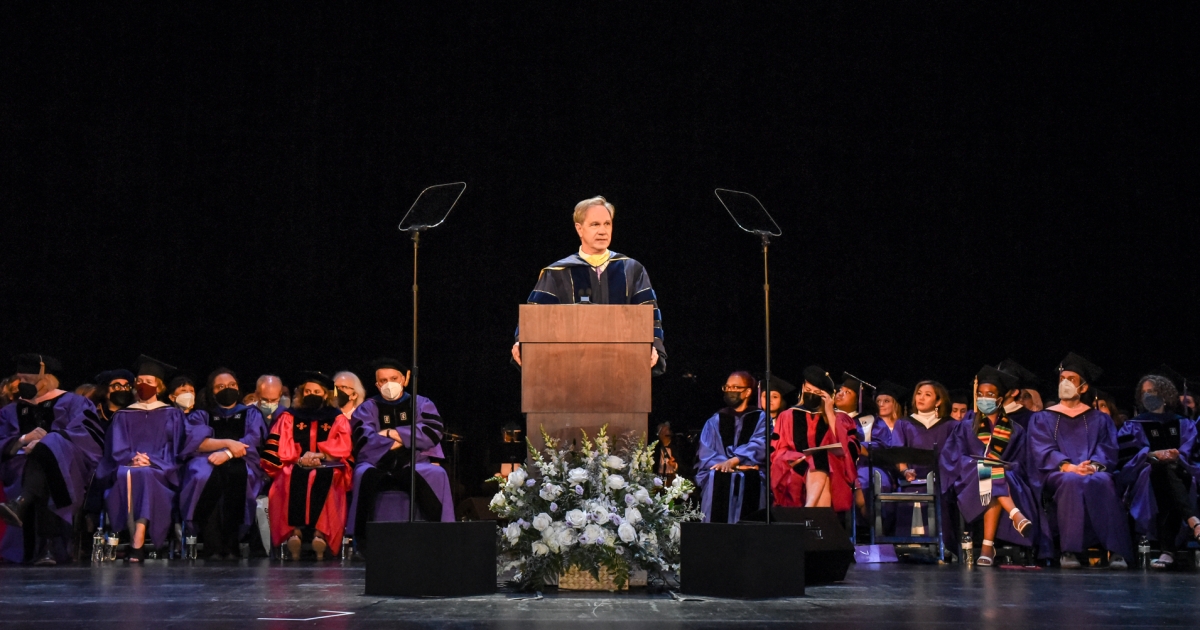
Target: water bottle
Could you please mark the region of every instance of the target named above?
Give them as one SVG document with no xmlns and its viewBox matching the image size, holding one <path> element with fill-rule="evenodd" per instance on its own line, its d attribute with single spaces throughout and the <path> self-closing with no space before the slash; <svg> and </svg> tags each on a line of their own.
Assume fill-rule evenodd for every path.
<svg viewBox="0 0 1200 630">
<path fill-rule="evenodd" d="M 110 533 L 107 539 L 106 550 L 106 560 L 112 562 L 116 561 L 116 554 L 119 543 L 119 535 L 114 533 Z"/>
<path fill-rule="evenodd" d="M 342 540 L 340 552 L 341 560 L 346 561 L 350 561 L 353 556 L 352 546 L 353 542 L 352 537 L 344 536 Z"/>
<path fill-rule="evenodd" d="M 198 555 L 197 546 L 197 536 L 193 535 L 189 535 L 185 537 L 185 547 L 186 559 L 191 560 L 196 560 Z"/>
<path fill-rule="evenodd" d="M 967 531 L 962 534 L 961 543 L 962 555 L 964 566 L 968 568 L 973 567 L 975 562 L 973 550 L 973 540 L 971 532 Z"/>
<path fill-rule="evenodd" d="M 1137 549 L 1138 556 L 1137 559 L 1139 568 L 1148 569 L 1150 565 L 1150 551 L 1151 549 L 1149 537 L 1144 535 L 1139 538 Z"/>
<path fill-rule="evenodd" d="M 101 529 L 99 527 L 93 535 L 92 544 L 92 554 L 91 558 L 93 563 L 99 563 L 105 561 L 105 537 Z"/>
</svg>

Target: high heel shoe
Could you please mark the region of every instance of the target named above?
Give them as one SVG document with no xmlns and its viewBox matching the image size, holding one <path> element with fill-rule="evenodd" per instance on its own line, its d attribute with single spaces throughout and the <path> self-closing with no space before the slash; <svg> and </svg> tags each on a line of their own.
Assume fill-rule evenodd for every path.
<svg viewBox="0 0 1200 630">
<path fill-rule="evenodd" d="M 321 536 L 314 536 L 311 545 L 318 561 L 323 561 L 327 545 L 326 541 Z"/>
</svg>

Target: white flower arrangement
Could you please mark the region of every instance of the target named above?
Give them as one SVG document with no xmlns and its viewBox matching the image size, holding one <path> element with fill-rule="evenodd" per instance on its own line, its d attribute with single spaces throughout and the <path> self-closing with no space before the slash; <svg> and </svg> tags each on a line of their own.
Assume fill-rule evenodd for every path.
<svg viewBox="0 0 1200 630">
<path fill-rule="evenodd" d="M 516 469 L 506 478 L 494 477 L 501 487 L 490 503 L 490 509 L 508 523 L 499 529 L 501 571 L 517 568 L 516 581 L 522 588 L 540 588 L 574 566 L 598 576 L 600 567 L 606 567 L 620 588 L 628 581 L 630 570 L 641 569 L 654 572 L 679 569 L 679 523 L 702 518 L 699 512 L 689 506 L 687 498 L 694 489 L 693 483 L 678 476 L 667 486 L 653 472 L 654 443 L 647 444 L 643 438 L 620 449 L 620 454 L 611 453 L 605 426 L 592 441 L 584 432 L 581 451 L 560 450 L 558 442 L 543 432 L 544 452 L 538 453 L 530 443 L 530 470 Z"/>
</svg>

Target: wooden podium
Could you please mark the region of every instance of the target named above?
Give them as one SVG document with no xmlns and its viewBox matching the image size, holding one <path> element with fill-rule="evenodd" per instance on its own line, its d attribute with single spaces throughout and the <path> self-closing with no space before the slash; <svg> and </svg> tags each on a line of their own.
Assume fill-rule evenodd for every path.
<svg viewBox="0 0 1200 630">
<path fill-rule="evenodd" d="M 651 409 L 651 371 L 650 360 L 653 337 L 653 307 L 649 305 L 602 305 L 594 304 L 548 305 L 525 304 L 520 306 L 519 329 L 522 365 L 522 410 L 526 415 L 526 433 L 536 449 L 543 447 L 541 429 L 556 439 L 579 440 L 581 428 L 593 437 L 603 425 L 608 425 L 608 434 L 616 438 L 632 431 L 639 437 L 647 431 L 647 416 Z"/>
</svg>

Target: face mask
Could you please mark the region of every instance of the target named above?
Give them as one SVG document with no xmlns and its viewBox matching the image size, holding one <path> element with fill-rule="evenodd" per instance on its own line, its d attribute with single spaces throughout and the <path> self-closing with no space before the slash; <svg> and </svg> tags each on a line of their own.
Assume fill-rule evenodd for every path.
<svg viewBox="0 0 1200 630">
<path fill-rule="evenodd" d="M 1148 392 L 1143 395 L 1142 402 L 1144 407 L 1147 411 L 1154 412 L 1162 411 L 1165 406 L 1164 401 L 1156 394 L 1152 392 Z"/>
<path fill-rule="evenodd" d="M 264 401 L 259 401 L 258 405 L 260 409 L 264 414 L 269 415 L 275 412 L 278 407 L 280 403 L 272 403 Z"/>
<path fill-rule="evenodd" d="M 138 396 L 140 400 L 150 401 L 156 398 L 158 393 L 157 385 L 146 383 L 136 383 L 135 388 Z"/>
<path fill-rule="evenodd" d="M 23 399 L 32 400 L 37 397 L 37 386 L 29 383 L 21 382 L 18 386 L 18 396 Z"/>
<path fill-rule="evenodd" d="M 218 404 L 224 407 L 230 407 L 236 404 L 241 398 L 238 388 L 228 387 L 216 393 L 214 397 Z"/>
<path fill-rule="evenodd" d="M 286 409 L 292 407 L 292 401 L 290 396 L 282 396 L 280 399 L 278 405 Z"/>
<path fill-rule="evenodd" d="M 134 402 L 133 393 L 127 390 L 119 390 L 108 394 L 109 401 L 114 405 L 120 408 L 126 407 L 130 405 Z"/>
<path fill-rule="evenodd" d="M 735 392 L 724 392 L 724 401 L 728 407 L 735 408 L 741 404 L 742 400 L 740 391 Z"/>
<path fill-rule="evenodd" d="M 311 410 L 319 409 L 325 403 L 325 397 L 318 395 L 313 394 L 304 396 L 301 400 L 301 408 Z"/>
<path fill-rule="evenodd" d="M 1059 382 L 1058 391 L 1059 398 L 1063 400 L 1069 400 L 1077 398 L 1079 394 L 1078 387 L 1072 382 L 1068 380 L 1063 380 Z"/>
<path fill-rule="evenodd" d="M 976 402 L 979 412 L 985 415 L 990 415 L 998 410 L 999 404 L 997 398 L 985 398 L 981 397 L 976 399 Z"/>
<path fill-rule="evenodd" d="M 391 401 L 397 400 L 402 396 L 404 389 L 400 383 L 396 382 L 387 382 L 380 388 L 381 394 L 386 400 Z"/>
<path fill-rule="evenodd" d="M 195 401 L 195 396 L 193 393 L 185 392 L 176 396 L 175 403 L 180 409 L 187 411 L 193 408 Z"/>
<path fill-rule="evenodd" d="M 819 395 L 809 392 L 805 392 L 802 396 L 800 402 L 800 407 L 805 410 L 814 413 L 820 410 L 822 403 L 822 399 Z"/>
<path fill-rule="evenodd" d="M 337 399 L 338 407 L 342 407 L 346 406 L 349 402 L 349 396 L 341 390 L 337 390 Z"/>
</svg>

